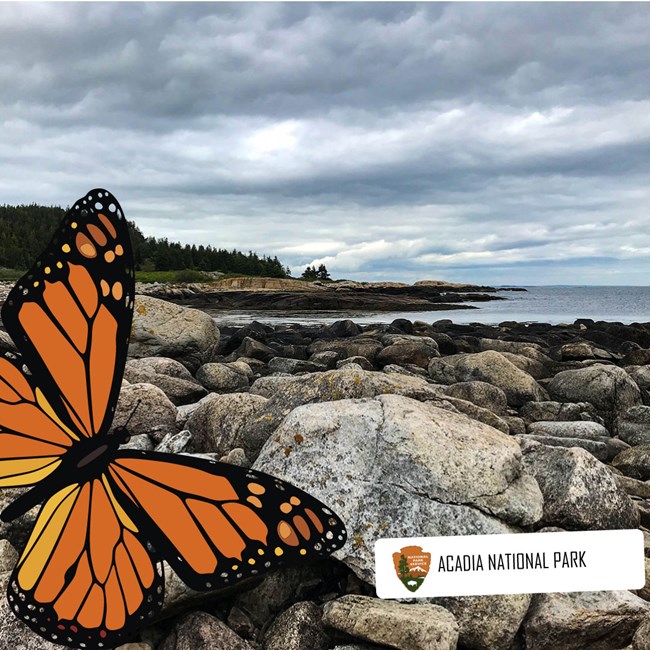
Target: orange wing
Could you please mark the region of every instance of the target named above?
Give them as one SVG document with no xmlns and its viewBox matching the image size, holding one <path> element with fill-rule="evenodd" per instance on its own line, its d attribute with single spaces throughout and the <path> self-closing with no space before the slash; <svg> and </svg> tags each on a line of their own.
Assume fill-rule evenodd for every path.
<svg viewBox="0 0 650 650">
<path fill-rule="evenodd" d="M 136 626 L 155 615 L 162 605 L 164 588 L 161 567 L 155 564 L 141 540 L 138 529 L 115 501 L 106 478 L 102 477 L 88 483 L 71 485 L 59 491 L 47 501 L 41 509 L 33 531 L 11 578 L 8 594 L 10 605 L 18 617 L 39 634 L 54 642 L 77 647 L 112 647 L 126 642 Z"/>
<path fill-rule="evenodd" d="M 59 419 L 69 428 L 86 437 L 105 432 L 110 426 L 119 391 L 129 340 L 134 294 L 134 274 L 128 228 L 118 202 L 105 190 L 96 189 L 81 198 L 67 214 L 49 246 L 26 275 L 15 284 L 2 309 L 2 319 L 31 373 Z"/>
<path fill-rule="evenodd" d="M 35 484 L 54 471 L 60 463 L 60 459 L 77 437 L 75 433 L 61 422 L 39 388 L 33 389 L 22 371 L 7 359 L 0 358 L 0 487 L 8 487 Z"/>
<path fill-rule="evenodd" d="M 179 455 L 123 450 L 109 466 L 107 473 L 115 487 L 114 493 L 145 536 L 171 565 L 185 583 L 198 590 L 222 587 L 264 572 L 281 564 L 316 556 L 327 556 L 345 543 L 346 535 L 342 522 L 323 504 L 303 491 L 274 477 L 236 466 Z"/>
</svg>

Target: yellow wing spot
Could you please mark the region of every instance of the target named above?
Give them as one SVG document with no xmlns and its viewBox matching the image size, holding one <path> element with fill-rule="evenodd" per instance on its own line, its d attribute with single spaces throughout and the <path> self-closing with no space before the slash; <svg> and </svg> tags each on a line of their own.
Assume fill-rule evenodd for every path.
<svg viewBox="0 0 650 650">
<path fill-rule="evenodd" d="M 65 243 L 61 248 L 61 250 L 65 253 L 69 253 L 71 249 L 69 245 L 69 244 Z"/>
<path fill-rule="evenodd" d="M 48 267 L 45 267 L 44 272 L 46 275 L 51 273 L 51 269 L 48 265 Z"/>
<path fill-rule="evenodd" d="M 57 268 L 62 269 L 63 267 L 63 266 L 62 262 L 58 261 L 56 264 Z"/>
<path fill-rule="evenodd" d="M 258 508 L 262 508 L 262 503 L 258 497 L 254 496 L 250 496 L 247 498 L 247 502 L 251 503 L 253 505 Z"/>
<path fill-rule="evenodd" d="M 72 229 L 76 229 L 78 226 L 79 225 L 75 222 L 72 222 L 70 225 Z"/>
<path fill-rule="evenodd" d="M 293 508 L 292 507 L 288 502 L 285 502 L 280 505 L 280 509 L 282 513 L 287 514 L 291 512 Z"/>
<path fill-rule="evenodd" d="M 115 248 L 115 254 L 118 256 L 122 256 L 124 252 L 122 245 L 118 244 Z"/>
<path fill-rule="evenodd" d="M 282 548 L 278 547 L 277 546 L 274 550 L 275 555 L 279 557 L 283 555 L 284 552 Z"/>
<path fill-rule="evenodd" d="M 248 561 L 248 562 L 250 565 L 254 565 L 256 562 L 256 560 L 252 558 L 251 557 Z"/>
<path fill-rule="evenodd" d="M 119 282 L 115 282 L 112 288 L 112 294 L 115 300 L 119 300 L 122 298 L 123 294 L 123 288 L 121 283 Z"/>
<path fill-rule="evenodd" d="M 249 483 L 247 487 L 249 491 L 256 495 L 261 495 L 265 493 L 266 489 L 261 485 L 257 483 Z"/>
<path fill-rule="evenodd" d="M 113 251 L 109 250 L 107 250 L 104 255 L 105 260 L 107 263 L 111 263 L 115 260 L 115 255 Z"/>
<path fill-rule="evenodd" d="M 299 551 L 301 555 L 306 555 L 307 553 L 306 549 L 300 549 L 300 551 Z"/>
<path fill-rule="evenodd" d="M 300 505 L 301 502 L 299 498 L 295 496 L 292 496 L 289 501 L 292 505 L 296 506 Z"/>
<path fill-rule="evenodd" d="M 103 297 L 107 297 L 110 292 L 110 287 L 108 283 L 105 279 L 100 280 L 100 285 Z"/>
<path fill-rule="evenodd" d="M 263 556 L 265 553 L 264 549 L 260 549 L 262 548 L 258 549 L 258 554 L 261 556 Z"/>
<path fill-rule="evenodd" d="M 38 282 L 40 281 L 35 281 L 33 284 L 34 288 L 38 287 L 40 283 Z"/>
<path fill-rule="evenodd" d="M 233 565 L 232 566 L 232 570 L 235 571 L 239 568 L 239 565 L 235 564 Z"/>
</svg>

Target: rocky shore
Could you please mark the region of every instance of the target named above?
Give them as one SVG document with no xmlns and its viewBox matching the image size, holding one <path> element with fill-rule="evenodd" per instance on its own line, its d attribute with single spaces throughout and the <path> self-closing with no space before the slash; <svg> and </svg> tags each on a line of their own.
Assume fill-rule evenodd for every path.
<svg viewBox="0 0 650 650">
<path fill-rule="evenodd" d="M 143 284 L 138 286 L 138 292 L 192 307 L 231 310 L 332 311 L 366 310 L 379 311 L 425 311 L 459 309 L 475 309 L 467 302 L 480 302 L 503 299 L 497 292 L 521 289 L 497 289 L 487 286 L 468 285 L 435 281 L 420 281 L 411 285 L 393 282 L 378 282 L 374 283 L 345 281 L 329 282 L 307 282 L 290 279 L 256 278 L 230 278 L 211 283 L 175 285 L 165 284 Z"/>
<path fill-rule="evenodd" d="M 168 570 L 164 615 L 123 650 L 181 650 L 207 648 L 229 650 L 373 650 L 388 647 L 403 650 L 597 650 L 650 648 L 650 580 L 642 590 L 385 601 L 375 597 L 373 548 L 376 538 L 539 531 L 641 528 L 645 538 L 647 574 L 650 565 L 650 323 L 629 325 L 581 320 L 565 325 L 503 323 L 499 326 L 455 325 L 450 321 L 427 323 L 400 319 L 389 324 L 360 326 L 346 319 L 327 326 L 249 324 L 244 327 L 221 327 L 204 312 L 143 295 L 137 297 L 130 353 L 114 426 L 122 425 L 139 399 L 142 403 L 128 426 L 134 436 L 128 446 L 200 455 L 261 470 L 285 478 L 333 507 L 346 524 L 350 541 L 329 560 L 306 566 L 288 567 L 228 593 L 192 593 Z M 0 524 L 0 576 L 5 585 L 34 511 L 19 522 Z M 3 598 L 0 648 L 53 648 L 11 618 Z M 0 348 L 11 349 L 11 341 L 1 333 Z M 2 490 L 0 507 L 16 494 Z"/>
</svg>

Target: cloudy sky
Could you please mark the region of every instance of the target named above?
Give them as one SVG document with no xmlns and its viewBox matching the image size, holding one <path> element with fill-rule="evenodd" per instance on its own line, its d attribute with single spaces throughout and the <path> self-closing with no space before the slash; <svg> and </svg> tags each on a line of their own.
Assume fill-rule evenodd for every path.
<svg viewBox="0 0 650 650">
<path fill-rule="evenodd" d="M 147 3 L 1 3 L 0 8 L 0 203 L 39 203 L 67 206 L 93 186 L 109 188 L 146 235 L 276 255 L 298 275 L 306 265 L 324 262 L 334 277 L 368 280 L 442 279 L 495 284 L 650 284 L 650 4 L 300 3 Z"/>
</svg>

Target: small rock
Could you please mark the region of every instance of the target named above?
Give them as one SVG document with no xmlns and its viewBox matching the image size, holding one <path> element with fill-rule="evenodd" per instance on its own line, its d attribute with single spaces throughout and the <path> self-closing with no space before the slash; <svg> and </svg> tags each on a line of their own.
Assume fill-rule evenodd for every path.
<svg viewBox="0 0 650 650">
<path fill-rule="evenodd" d="M 339 369 L 350 364 L 355 364 L 364 370 L 368 370 L 370 371 L 374 370 L 374 366 L 366 357 L 360 356 L 352 356 L 340 360 L 336 362 L 335 367 Z"/>
<path fill-rule="evenodd" d="M 192 433 L 188 430 L 183 430 L 178 433 L 166 435 L 160 443 L 155 449 L 155 451 L 165 453 L 180 453 L 187 450 L 192 440 Z"/>
<path fill-rule="evenodd" d="M 329 637 L 325 630 L 322 620 L 322 613 L 319 607 L 309 601 L 296 603 L 279 615 L 265 633 L 263 641 L 263 650 L 303 650 L 309 648 L 309 650 L 327 650 L 329 643 Z"/>
<path fill-rule="evenodd" d="M 445 609 L 436 605 L 405 605 L 393 601 L 349 595 L 328 603 L 324 607 L 323 621 L 327 625 L 358 638 L 404 650 L 455 650 L 458 641 L 459 629 L 453 615 Z"/>
<path fill-rule="evenodd" d="M 633 446 L 642 445 L 650 445 L 650 406 L 640 405 L 631 407 L 622 413 L 619 417 L 617 423 L 618 436 L 624 441 Z"/>
<path fill-rule="evenodd" d="M 219 330 L 213 318 L 207 314 L 198 310 L 179 306 L 166 301 L 136 294 L 129 356 L 137 358 L 148 357 L 166 357 L 178 360 L 191 371 L 195 371 L 200 365 L 208 361 L 216 349 L 219 342 Z"/>
<path fill-rule="evenodd" d="M 644 481 L 650 479 L 650 445 L 638 445 L 621 452 L 612 460 L 612 465 L 618 469 L 624 474 L 629 477 Z"/>
<path fill-rule="evenodd" d="M 253 650 L 252 646 L 233 631 L 224 623 L 218 619 L 204 612 L 193 612 L 179 619 L 172 631 L 159 646 L 158 650 L 197 650 L 205 648 L 236 650 Z"/>
<path fill-rule="evenodd" d="M 639 624 L 650 610 L 650 604 L 627 591 L 602 591 L 598 592 L 585 592 L 538 594 L 533 597 L 533 602 L 523 625 L 526 648 L 533 650 L 609 650 L 615 648 L 621 648 L 630 643 Z"/>
<path fill-rule="evenodd" d="M 248 376 L 237 367 L 233 367 L 234 364 L 208 363 L 201 366 L 196 373 L 197 380 L 208 390 L 220 393 L 235 392 L 249 386 Z"/>
<path fill-rule="evenodd" d="M 294 374 L 302 372 L 314 372 L 320 370 L 319 366 L 312 362 L 297 359 L 281 357 L 278 356 L 271 359 L 268 363 L 269 370 L 272 372 L 279 372 L 291 374 Z"/>
<path fill-rule="evenodd" d="M 609 438 L 609 434 L 605 427 L 595 422 L 584 421 L 570 422 L 552 422 L 544 421 L 542 422 L 533 422 L 527 428 L 528 433 L 543 436 L 550 436 L 564 438 L 580 438 L 599 441 L 604 438 Z"/>
<path fill-rule="evenodd" d="M 476 405 L 490 410 L 497 415 L 505 415 L 507 408 L 507 401 L 505 393 L 498 387 L 482 381 L 469 381 L 453 384 L 445 389 L 445 394 L 474 403 Z"/>
<path fill-rule="evenodd" d="M 557 526 L 570 530 L 637 528 L 639 524 L 639 515 L 630 498 L 620 487 L 608 468 L 586 451 L 577 447 L 567 448 L 539 445 L 524 449 L 523 463 L 527 471 L 535 477 L 544 497 L 543 515 L 540 525 Z"/>
<path fill-rule="evenodd" d="M 168 433 L 177 431 L 176 426 L 176 408 L 160 388 L 147 383 L 136 383 L 122 387 L 119 397 L 111 428 L 113 432 L 118 426 L 124 426 L 128 420 L 128 429 L 132 436 L 146 433 L 160 441 Z"/>
</svg>

